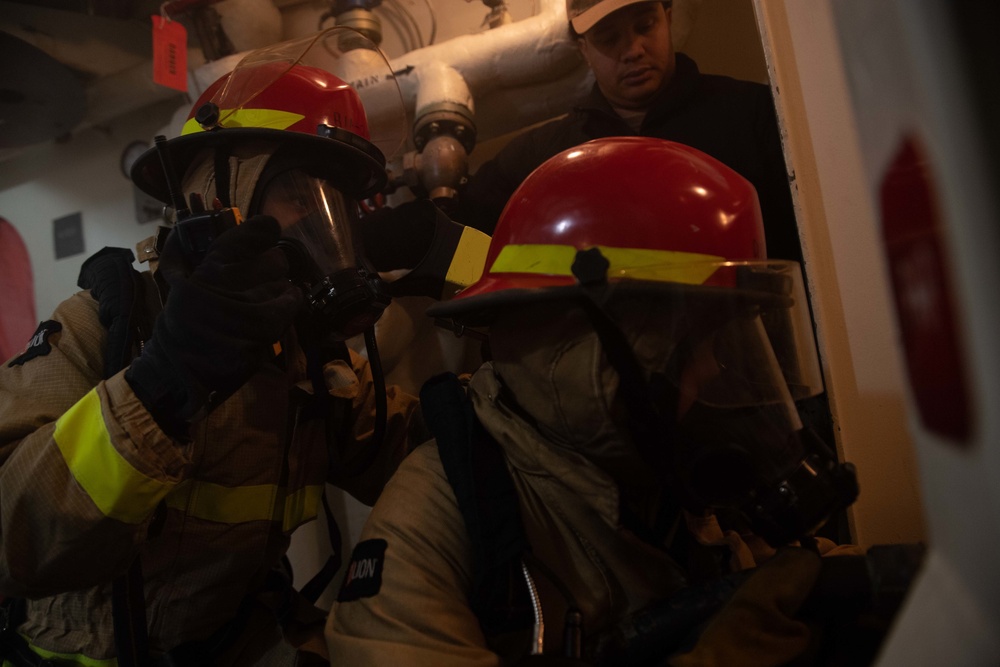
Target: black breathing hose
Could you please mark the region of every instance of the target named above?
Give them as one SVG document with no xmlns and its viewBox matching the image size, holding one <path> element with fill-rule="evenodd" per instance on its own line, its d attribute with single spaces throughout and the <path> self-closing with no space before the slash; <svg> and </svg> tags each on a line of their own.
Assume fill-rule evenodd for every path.
<svg viewBox="0 0 1000 667">
<path fill-rule="evenodd" d="M 385 379 L 378 351 L 374 325 L 364 331 L 364 338 L 369 360 L 375 393 L 375 422 L 372 441 L 364 468 L 371 464 L 384 442 L 387 416 L 387 397 Z"/>
</svg>

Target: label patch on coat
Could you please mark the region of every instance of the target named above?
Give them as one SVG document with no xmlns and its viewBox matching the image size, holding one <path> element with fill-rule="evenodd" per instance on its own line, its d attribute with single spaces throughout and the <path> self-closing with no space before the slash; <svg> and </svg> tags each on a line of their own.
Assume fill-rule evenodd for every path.
<svg viewBox="0 0 1000 667">
<path fill-rule="evenodd" d="M 48 340 L 49 336 L 62 330 L 62 328 L 61 322 L 51 321 L 41 322 L 26 347 L 23 353 L 15 358 L 8 364 L 8 368 L 17 365 L 22 365 L 26 362 L 36 357 L 44 356 L 50 353 L 52 348 Z"/>
<path fill-rule="evenodd" d="M 346 602 L 376 595 L 380 591 L 382 580 L 382 571 L 387 543 L 385 539 L 372 539 L 357 543 L 355 547 L 340 591 L 338 595 L 338 602 Z"/>
</svg>

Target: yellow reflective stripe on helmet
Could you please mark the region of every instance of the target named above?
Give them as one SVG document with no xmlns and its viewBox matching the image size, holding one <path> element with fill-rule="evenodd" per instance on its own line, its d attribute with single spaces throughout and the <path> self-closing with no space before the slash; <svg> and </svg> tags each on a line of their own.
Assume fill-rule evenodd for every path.
<svg viewBox="0 0 1000 667">
<path fill-rule="evenodd" d="M 48 650 L 37 647 L 31 644 L 28 637 L 24 634 L 18 633 L 24 638 L 33 652 L 44 659 L 56 659 L 61 667 L 118 667 L 118 658 L 100 659 L 91 658 L 81 654 L 77 654 L 61 653 Z M 16 664 L 11 663 L 5 660 L 2 664 L 5 667 Z"/>
<path fill-rule="evenodd" d="M 64 458 L 71 473 L 102 513 L 109 517 L 131 524 L 140 523 L 150 515 L 162 497 L 175 485 L 150 478 L 135 468 L 120 454 L 112 443 L 103 417 L 100 399 L 95 388 L 90 391 L 57 420 L 53 437 Z"/>
<path fill-rule="evenodd" d="M 709 255 L 669 251 L 596 246 L 609 262 L 608 277 L 690 284 L 701 284 L 711 276 L 725 258 Z M 509 245 L 502 248 L 490 270 L 491 273 L 521 273 L 562 276 L 572 276 L 571 268 L 577 252 L 576 247 L 565 245 L 532 244 L 528 245 Z"/>
<path fill-rule="evenodd" d="M 262 109 L 236 109 L 220 111 L 220 125 L 225 128 L 260 128 L 284 130 L 303 119 L 303 115 L 286 111 Z M 181 136 L 205 131 L 194 117 L 186 121 L 181 132 Z"/>
<path fill-rule="evenodd" d="M 197 518 L 218 523 L 233 524 L 255 521 L 282 521 L 283 529 L 289 530 L 317 516 L 320 498 L 323 492 L 323 485 L 311 485 L 290 493 L 286 497 L 281 510 L 276 507 L 276 500 L 283 491 L 278 485 L 270 484 L 230 487 L 203 481 L 185 481 L 166 497 L 167 506 Z M 281 516 L 275 516 L 280 510 Z"/>
<path fill-rule="evenodd" d="M 464 227 L 444 281 L 461 289 L 477 282 L 482 275 L 491 240 L 490 236 L 472 227 Z"/>
</svg>

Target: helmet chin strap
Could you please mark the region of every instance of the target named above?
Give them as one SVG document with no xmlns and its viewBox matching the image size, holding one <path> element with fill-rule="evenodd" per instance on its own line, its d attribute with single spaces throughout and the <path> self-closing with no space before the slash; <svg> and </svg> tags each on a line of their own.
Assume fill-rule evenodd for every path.
<svg viewBox="0 0 1000 667">
<path fill-rule="evenodd" d="M 675 426 L 675 415 L 657 408 L 650 389 L 633 349 L 622 331 L 607 312 L 605 305 L 612 289 L 607 280 L 608 261 L 597 247 L 578 251 L 571 269 L 581 288 L 582 296 L 581 302 L 609 362 L 618 375 L 630 433 L 639 452 L 655 469 L 658 477 L 663 478 L 669 470 L 671 434 Z"/>
</svg>

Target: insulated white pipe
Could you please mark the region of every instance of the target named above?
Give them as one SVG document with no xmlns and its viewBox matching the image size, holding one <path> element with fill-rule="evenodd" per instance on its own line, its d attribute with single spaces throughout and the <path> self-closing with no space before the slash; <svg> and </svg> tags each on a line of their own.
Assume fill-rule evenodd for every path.
<svg viewBox="0 0 1000 667">
<path fill-rule="evenodd" d="M 407 53 L 390 61 L 407 111 L 413 117 L 419 110 L 436 101 L 460 101 L 473 111 L 475 99 L 480 102 L 476 126 L 479 140 L 486 140 L 565 112 L 565 100 L 573 98 L 589 85 L 589 73 L 569 35 L 564 0 L 542 0 L 541 10 L 537 15 L 481 33 L 464 35 Z M 206 72 L 195 72 L 196 83 L 201 87 L 230 70 L 248 52 L 242 52 L 205 66 Z M 379 109 L 377 101 L 366 100 L 366 111 L 370 119 L 393 114 L 395 110 Z M 483 109 L 483 99 L 490 102 L 490 107 L 503 106 L 502 110 Z M 525 95 L 517 93 L 522 88 L 529 92 Z"/>
<path fill-rule="evenodd" d="M 565 0 L 543 0 L 543 7 L 538 15 L 482 33 L 463 35 L 441 43 L 410 52 L 390 61 L 394 71 L 403 72 L 410 68 L 417 69 L 434 62 L 441 62 L 449 65 L 461 74 L 476 97 L 492 90 L 534 84 L 559 78 L 579 66 L 581 58 L 569 36 L 565 10 Z M 397 76 L 405 101 L 411 102 L 416 94 L 416 85 L 406 73 Z"/>
<path fill-rule="evenodd" d="M 249 51 L 282 41 L 282 19 L 280 9 L 270 0 L 223 0 L 213 5 L 214 11 L 218 14 L 222 30 L 237 52 Z"/>
<path fill-rule="evenodd" d="M 565 10 L 565 0 L 544 0 L 539 15 L 480 33 L 460 36 L 442 43 L 410 52 L 390 61 L 407 109 L 414 109 L 432 102 L 433 92 L 421 92 L 445 67 L 458 73 L 464 81 L 474 99 L 481 99 L 501 91 L 563 81 L 573 90 L 577 80 L 586 76 L 587 72 L 579 53 L 569 36 Z M 504 110 L 508 119 L 514 118 L 513 125 L 524 126 L 545 119 L 536 117 L 537 107 L 514 105 Z M 502 133 L 476 123 L 481 138 L 488 138 Z M 444 83 L 444 93 L 454 92 L 453 81 Z M 579 72 L 577 79 L 567 79 L 575 71 Z"/>
<path fill-rule="evenodd" d="M 431 61 L 415 69 L 414 74 L 417 79 L 417 87 L 414 104 L 414 118 L 418 119 L 426 113 L 429 108 L 445 103 L 463 108 L 474 114 L 474 100 L 467 82 L 456 69 L 441 61 Z"/>
<path fill-rule="evenodd" d="M 417 161 L 419 178 L 431 199 L 455 197 L 466 178 L 468 170 L 468 152 L 474 146 L 475 118 L 473 97 L 464 78 L 453 68 L 439 61 L 433 61 L 416 69 L 420 80 L 415 105 L 413 135 L 420 157 Z"/>
</svg>

